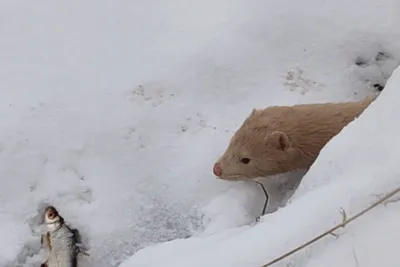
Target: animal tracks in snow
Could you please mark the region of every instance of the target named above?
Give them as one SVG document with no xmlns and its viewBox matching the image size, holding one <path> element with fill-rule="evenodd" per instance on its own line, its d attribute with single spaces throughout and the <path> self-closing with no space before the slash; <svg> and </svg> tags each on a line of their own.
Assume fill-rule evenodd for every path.
<svg viewBox="0 0 400 267">
<path fill-rule="evenodd" d="M 214 128 L 214 129 L 216 128 L 208 125 L 207 125 L 206 121 L 203 116 L 199 113 L 196 113 L 196 115 L 192 117 L 188 117 L 186 118 L 184 123 L 177 127 L 179 127 L 178 133 L 184 133 L 189 131 L 189 129 L 196 128 L 195 132 L 197 132 L 204 128 Z"/>
<path fill-rule="evenodd" d="M 225 129 L 220 129 L 215 126 L 209 125 L 204 117 L 201 113 L 196 113 L 196 115 L 195 116 L 187 117 L 185 120 L 185 122 L 179 125 L 178 133 L 181 134 L 188 132 L 191 130 L 196 133 L 202 130 L 203 129 L 209 128 L 209 129 L 227 132 L 232 132 L 231 130 Z"/>
<path fill-rule="evenodd" d="M 382 91 L 384 88 L 388 79 L 389 79 L 392 74 L 393 70 L 399 66 L 400 61 L 391 54 L 383 51 L 379 51 L 372 57 L 368 55 L 364 55 L 356 57 L 354 63 L 357 68 L 355 70 L 355 75 L 361 80 L 367 84 L 371 87 L 378 91 Z"/>
<path fill-rule="evenodd" d="M 297 67 L 288 71 L 286 75 L 284 85 L 288 87 L 290 91 L 294 92 L 295 91 L 300 90 L 300 94 L 303 95 L 313 90 L 320 90 L 324 88 L 325 86 L 316 82 L 311 79 L 305 74 L 304 70 L 298 67 Z"/>
<path fill-rule="evenodd" d="M 127 98 L 129 100 L 142 103 L 150 103 L 154 107 L 160 106 L 162 104 L 167 101 L 169 101 L 175 97 L 175 93 L 166 89 L 162 84 L 155 82 L 147 83 L 138 85 L 132 92 L 131 90 Z"/>
</svg>

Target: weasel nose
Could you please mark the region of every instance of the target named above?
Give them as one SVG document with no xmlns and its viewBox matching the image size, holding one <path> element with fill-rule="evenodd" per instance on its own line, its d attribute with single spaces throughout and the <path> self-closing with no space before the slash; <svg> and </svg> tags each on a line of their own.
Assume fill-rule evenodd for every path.
<svg viewBox="0 0 400 267">
<path fill-rule="evenodd" d="M 222 174 L 222 169 L 219 163 L 215 163 L 213 168 L 213 172 L 215 176 L 221 176 Z"/>
</svg>

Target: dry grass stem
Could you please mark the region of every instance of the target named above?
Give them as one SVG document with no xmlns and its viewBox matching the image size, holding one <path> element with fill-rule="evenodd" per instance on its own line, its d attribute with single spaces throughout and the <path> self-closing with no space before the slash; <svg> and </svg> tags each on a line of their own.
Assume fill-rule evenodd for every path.
<svg viewBox="0 0 400 267">
<path fill-rule="evenodd" d="M 297 252 L 317 241 L 325 236 L 330 235 L 337 237 L 337 234 L 334 233 L 334 231 L 345 226 L 371 210 L 384 202 L 394 195 L 400 192 L 400 186 L 398 188 L 388 193 L 382 198 L 375 202 L 371 205 L 358 213 L 348 218 L 344 210 L 341 207 L 342 222 L 338 224 L 334 227 L 317 236 L 309 241 L 288 252 L 266 264 L 260 267 L 267 267 L 272 265 Z M 399 200 L 399 199 L 392 201 L 393 202 Z"/>
</svg>

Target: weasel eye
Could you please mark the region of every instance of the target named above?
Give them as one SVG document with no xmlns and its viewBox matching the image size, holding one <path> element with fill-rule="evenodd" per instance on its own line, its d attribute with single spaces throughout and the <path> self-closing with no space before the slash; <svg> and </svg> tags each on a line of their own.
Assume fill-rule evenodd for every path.
<svg viewBox="0 0 400 267">
<path fill-rule="evenodd" d="M 250 161 L 250 159 L 248 158 L 242 158 L 240 161 L 245 164 L 248 164 Z"/>
</svg>

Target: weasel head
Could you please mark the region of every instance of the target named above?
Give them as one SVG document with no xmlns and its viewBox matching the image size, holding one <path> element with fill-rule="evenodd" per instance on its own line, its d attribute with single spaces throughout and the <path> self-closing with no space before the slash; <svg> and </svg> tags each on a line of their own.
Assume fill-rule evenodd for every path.
<svg viewBox="0 0 400 267">
<path fill-rule="evenodd" d="M 52 232 L 60 228 L 64 222 L 63 218 L 59 215 L 58 211 L 52 206 L 48 206 L 45 211 L 44 221 L 46 225 L 49 232 Z"/>
<path fill-rule="evenodd" d="M 283 119 L 279 116 L 286 113 L 289 108 L 285 107 L 273 107 L 263 110 L 258 110 L 254 109 L 250 115 L 232 137 L 228 146 L 225 151 L 215 163 L 212 169 L 215 176 L 220 179 L 232 181 L 241 180 L 250 180 L 261 177 L 266 177 L 295 170 L 298 164 L 296 163 L 300 157 L 301 153 L 293 144 L 289 134 L 284 127 L 281 126 Z"/>
</svg>

